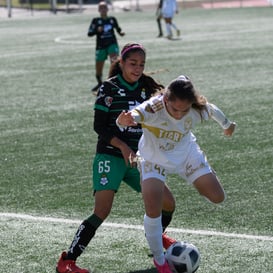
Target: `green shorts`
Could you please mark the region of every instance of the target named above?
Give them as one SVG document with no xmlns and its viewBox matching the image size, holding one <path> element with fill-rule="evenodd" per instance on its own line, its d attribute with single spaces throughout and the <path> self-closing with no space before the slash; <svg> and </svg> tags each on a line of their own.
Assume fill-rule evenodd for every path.
<svg viewBox="0 0 273 273">
<path fill-rule="evenodd" d="M 93 187 L 94 191 L 111 190 L 118 191 L 121 183 L 123 181 L 137 192 L 141 192 L 140 180 L 140 176 L 139 172 L 137 168 L 133 168 L 129 166 L 126 166 L 124 159 L 115 156 L 104 154 L 96 154 L 93 163 Z"/>
<path fill-rule="evenodd" d="M 119 53 L 119 48 L 117 44 L 112 44 L 107 47 L 103 49 L 100 49 L 96 50 L 96 61 L 105 61 L 110 54 L 114 54 L 118 55 Z"/>
</svg>

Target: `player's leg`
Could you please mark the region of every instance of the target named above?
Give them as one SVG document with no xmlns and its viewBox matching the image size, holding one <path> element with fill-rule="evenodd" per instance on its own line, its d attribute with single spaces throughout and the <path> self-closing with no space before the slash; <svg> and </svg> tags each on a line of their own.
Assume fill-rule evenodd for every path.
<svg viewBox="0 0 273 273">
<path fill-rule="evenodd" d="M 144 226 L 145 236 L 153 256 L 154 262 L 158 272 L 171 273 L 163 252 L 162 231 L 161 213 L 164 197 L 166 175 L 164 169 L 149 162 L 141 161 L 140 166 L 142 180 L 141 184 L 142 190 L 142 195 L 144 203 L 145 210 L 144 221 Z"/>
<path fill-rule="evenodd" d="M 95 65 L 96 75 L 97 85 L 96 85 L 92 88 L 92 92 L 97 92 L 98 89 L 102 83 L 103 69 L 105 60 L 107 59 L 107 53 L 105 49 L 99 49 L 101 50 L 96 50 L 96 58 L 95 56 L 96 61 Z"/>
<path fill-rule="evenodd" d="M 164 190 L 164 184 L 161 180 L 154 178 L 147 178 L 142 183 L 142 193 L 145 209 L 144 223 L 145 235 L 151 250 L 154 258 L 158 264 L 164 264 L 164 258 L 162 240 L 162 231 L 161 214 L 163 198 Z"/>
<path fill-rule="evenodd" d="M 197 143 L 192 143 L 190 151 L 189 151 L 187 159 L 179 170 L 178 172 L 188 183 L 193 185 L 197 190 L 200 194 L 210 201 L 214 203 L 220 203 L 224 201 L 225 197 L 225 193 L 222 186 L 217 177 L 214 171 L 209 164 L 203 151 L 202 151 Z"/>
<path fill-rule="evenodd" d="M 166 184 L 164 184 L 163 202 L 162 211 L 162 224 L 163 232 L 165 231 L 167 227 L 170 223 L 172 219 L 173 214 L 175 210 L 175 199 L 172 193 Z"/>
<path fill-rule="evenodd" d="M 93 164 L 93 186 L 95 193 L 95 204 L 93 214 L 82 222 L 77 231 L 69 248 L 68 252 L 63 252 L 61 257 L 58 262 L 56 269 L 58 273 L 87 273 L 88 270 L 79 268 L 75 263 L 77 259 L 82 253 L 95 235 L 96 231 L 107 217 L 111 211 L 115 193 L 118 189 L 122 180 L 126 167 L 123 159 L 102 154 L 96 154 Z M 70 270 L 71 267 L 74 270 Z"/>
<path fill-rule="evenodd" d="M 173 28 L 176 32 L 178 38 L 180 35 L 180 31 L 177 27 L 175 23 L 174 23 L 172 19 L 171 18 L 170 23 L 171 28 Z"/>
<path fill-rule="evenodd" d="M 88 245 L 91 240 L 95 235 L 96 231 L 110 213 L 112 207 L 115 191 L 113 190 L 104 190 L 95 192 L 95 204 L 94 213 L 89 217 L 83 221 L 76 232 L 71 244 L 67 252 L 63 252 L 61 257 L 58 262 L 56 269 L 57 273 L 85 273 L 90 272 L 86 269 L 82 269 L 76 266 L 76 260 L 82 253 Z"/>
<path fill-rule="evenodd" d="M 107 51 L 108 57 L 109 55 L 110 62 L 111 64 L 116 61 L 119 55 L 119 48 L 118 44 L 114 43 L 115 44 L 110 44 L 112 45 L 108 46 Z"/>
<path fill-rule="evenodd" d="M 158 15 L 156 19 L 158 27 L 159 33 L 157 37 L 162 37 L 163 35 L 162 26 L 161 22 L 162 16 L 160 15 L 162 14 Z"/>
<path fill-rule="evenodd" d="M 212 172 L 201 176 L 196 179 L 193 183 L 194 187 L 197 189 L 200 194 L 201 195 L 208 199 L 210 202 L 215 203 L 220 203 L 224 201 L 225 199 L 225 193 L 223 188 L 216 175 Z"/>
<path fill-rule="evenodd" d="M 162 232 L 161 213 L 163 200 L 164 190 L 164 182 L 156 178 L 153 177 L 142 180 L 142 194 L 144 202 L 145 209 L 144 222 L 144 226 L 145 236 L 153 256 L 154 263 L 159 273 L 171 273 L 170 269 L 164 255 L 163 249 Z"/>
<path fill-rule="evenodd" d="M 95 202 L 94 211 L 92 215 L 85 220 L 83 222 L 79 227 L 72 242 L 67 254 L 67 257 L 72 260 L 76 260 L 82 253 L 96 233 L 96 231 L 102 223 L 107 217 L 110 213 L 112 206 L 114 198 L 115 192 L 114 190 L 101 190 L 95 192 Z"/>
<path fill-rule="evenodd" d="M 164 18 L 166 27 L 167 38 L 170 39 L 172 38 L 171 23 L 171 19 L 170 17 L 166 17 Z"/>
<path fill-rule="evenodd" d="M 161 210 L 162 218 L 162 224 L 163 232 L 165 231 L 167 227 L 170 223 L 172 219 L 173 214 L 175 210 L 175 199 L 172 193 L 169 188 L 165 183 L 164 186 L 163 199 L 162 212 Z M 128 165 L 128 169 L 124 178 L 125 183 L 127 184 L 133 189 L 137 192 L 141 192 L 140 180 L 140 176 L 139 172 L 137 168 L 133 168 L 129 166 Z"/>
<path fill-rule="evenodd" d="M 97 83 L 92 89 L 93 92 L 96 92 L 102 83 L 102 77 L 103 73 L 104 61 L 96 61 L 96 77 Z"/>
</svg>

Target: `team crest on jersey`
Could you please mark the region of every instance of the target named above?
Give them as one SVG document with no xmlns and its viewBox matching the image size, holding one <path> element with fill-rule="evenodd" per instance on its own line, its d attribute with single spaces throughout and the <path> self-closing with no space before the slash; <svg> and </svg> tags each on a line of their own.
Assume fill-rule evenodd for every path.
<svg viewBox="0 0 273 273">
<path fill-rule="evenodd" d="M 192 119 L 193 118 L 189 117 L 185 120 L 184 124 L 184 128 L 187 132 L 188 131 L 192 128 Z"/>
<path fill-rule="evenodd" d="M 106 175 L 104 173 L 101 177 L 100 184 L 104 186 L 107 184 L 108 184 L 109 181 L 108 180 Z"/>
<path fill-rule="evenodd" d="M 146 97 L 146 93 L 144 87 L 141 91 L 141 96 L 145 101 Z"/>
<path fill-rule="evenodd" d="M 112 103 L 113 99 L 112 97 L 108 96 L 106 97 L 105 97 L 104 101 L 107 107 L 110 107 Z"/>
<path fill-rule="evenodd" d="M 154 111 L 151 105 L 149 104 L 147 104 L 145 108 L 145 111 L 149 113 L 154 113 Z"/>
</svg>

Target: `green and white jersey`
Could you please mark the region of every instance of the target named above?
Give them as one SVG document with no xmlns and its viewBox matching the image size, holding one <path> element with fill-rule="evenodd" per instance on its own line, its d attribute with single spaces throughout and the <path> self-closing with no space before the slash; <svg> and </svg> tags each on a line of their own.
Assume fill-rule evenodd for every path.
<svg viewBox="0 0 273 273">
<path fill-rule="evenodd" d="M 136 152 L 138 148 L 138 142 L 142 134 L 142 130 L 141 126 L 129 127 L 125 129 L 120 129 L 116 124 L 116 119 L 123 110 L 131 110 L 146 100 L 150 98 L 152 94 L 152 90 L 148 90 L 147 86 L 143 83 L 142 79 L 132 84 L 130 84 L 123 79 L 121 75 L 117 75 L 117 76 L 110 78 L 101 85 L 94 107 L 95 111 L 94 124 L 94 130 L 98 133 L 97 153 L 103 153 L 122 157 L 121 151 L 110 144 L 111 139 L 115 136 L 125 142 L 132 150 Z"/>
<path fill-rule="evenodd" d="M 96 35 L 96 49 L 103 49 L 113 44 L 117 44 L 117 41 L 114 30 L 115 30 L 120 34 L 122 31 L 118 24 L 118 22 L 116 18 L 112 16 L 109 16 L 105 18 L 99 17 L 94 18 L 91 22 L 88 30 L 88 34 L 86 34 L 90 37 Z M 102 32 L 98 31 L 99 28 L 103 28 Z"/>
</svg>

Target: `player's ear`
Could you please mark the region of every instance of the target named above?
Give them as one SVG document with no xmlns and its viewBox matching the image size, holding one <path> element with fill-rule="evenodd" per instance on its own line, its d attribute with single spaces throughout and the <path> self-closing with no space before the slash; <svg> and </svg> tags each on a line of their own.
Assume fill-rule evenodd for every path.
<svg viewBox="0 0 273 273">
<path fill-rule="evenodd" d="M 168 101 L 168 96 L 167 98 L 166 94 L 163 95 L 163 100 L 166 105 Z"/>
<path fill-rule="evenodd" d="M 120 57 L 119 62 L 120 68 L 123 69 L 124 63 L 123 59 L 121 58 Z"/>
</svg>

